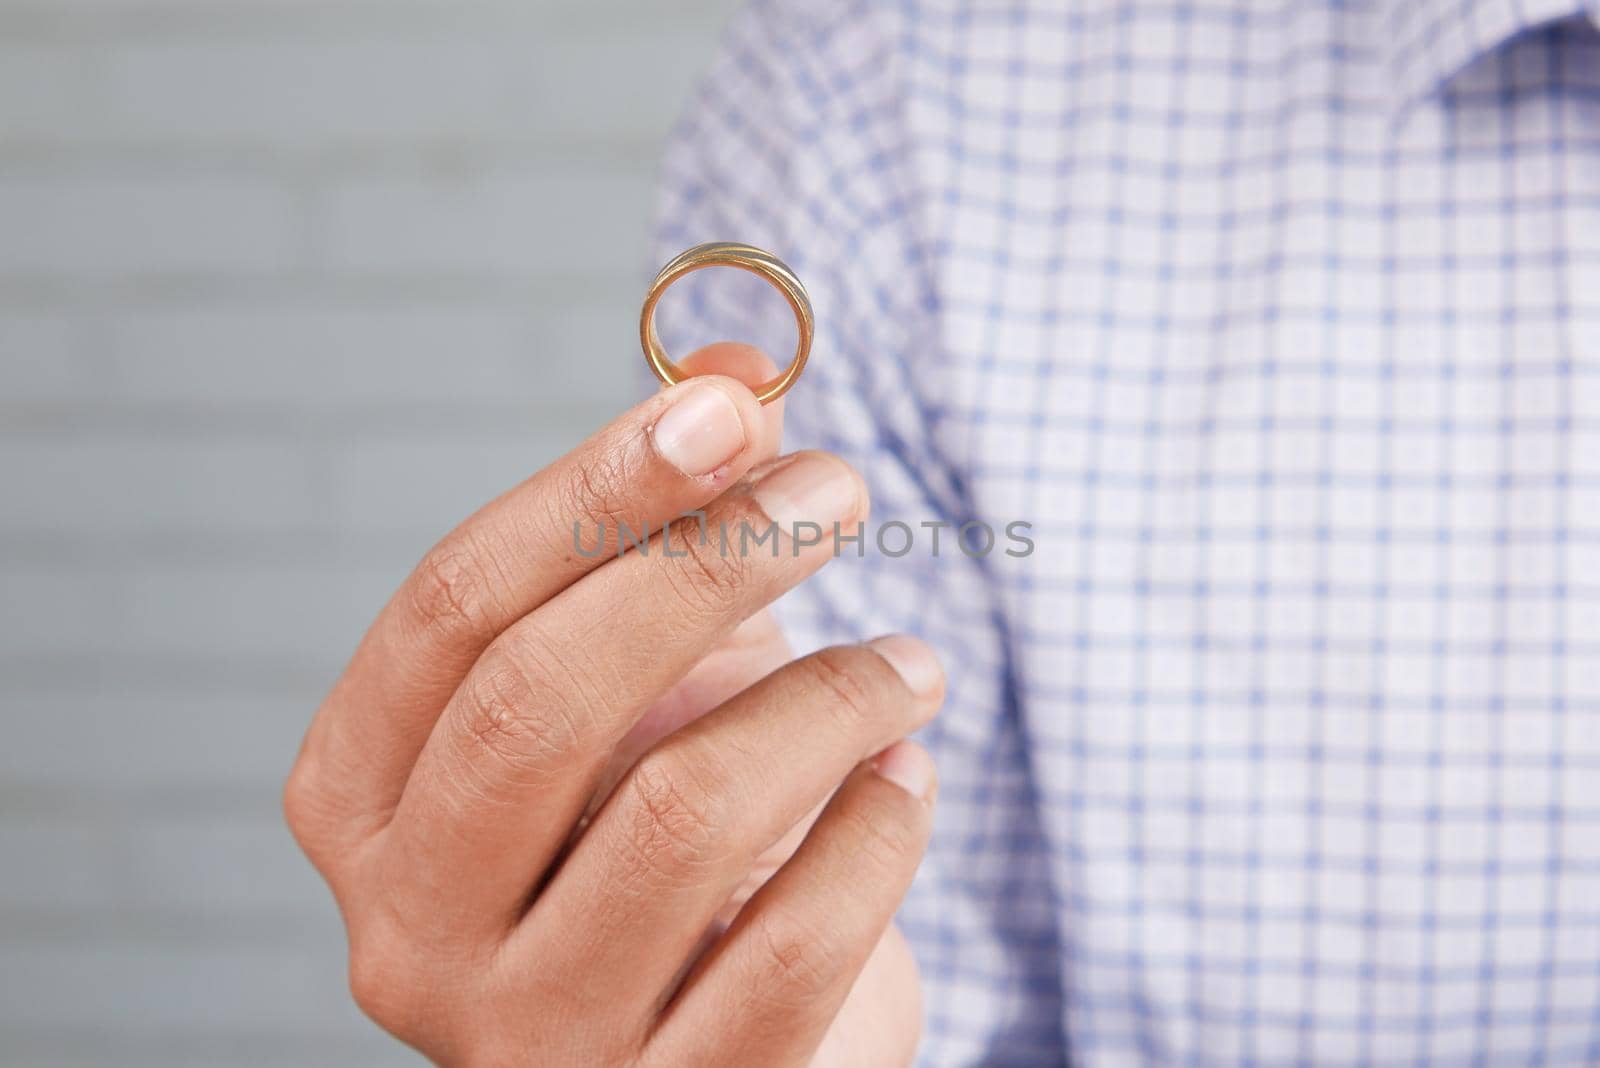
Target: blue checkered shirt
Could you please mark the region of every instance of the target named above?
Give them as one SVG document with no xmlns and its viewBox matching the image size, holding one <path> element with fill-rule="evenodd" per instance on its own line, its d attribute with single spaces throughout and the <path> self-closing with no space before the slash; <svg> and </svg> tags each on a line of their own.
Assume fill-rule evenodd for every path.
<svg viewBox="0 0 1600 1068">
<path fill-rule="evenodd" d="M 923 537 L 909 555 L 846 555 L 780 606 L 799 648 L 904 628 L 941 650 L 950 678 L 948 707 L 924 736 L 943 778 L 934 843 L 900 917 L 925 977 L 927 1065 L 1507 1065 L 1600 1063 L 1600 32 L 1582 0 L 791 0 L 773 0 L 742 13 L 666 156 L 659 259 L 702 239 L 744 240 L 777 250 L 812 288 L 820 336 L 788 409 L 788 444 L 837 450 L 869 480 L 877 521 L 901 518 Z M 666 310 L 666 339 L 678 348 L 730 336 L 787 352 L 794 329 L 782 302 L 742 275 L 695 286 Z M 931 554 L 922 522 L 1006 524 L 1032 522 L 1031 556 Z"/>
</svg>

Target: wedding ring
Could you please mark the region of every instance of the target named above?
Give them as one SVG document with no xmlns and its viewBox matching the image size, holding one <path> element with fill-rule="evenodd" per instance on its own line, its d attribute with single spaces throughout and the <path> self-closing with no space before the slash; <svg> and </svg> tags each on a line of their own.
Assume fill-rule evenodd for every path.
<svg viewBox="0 0 1600 1068">
<path fill-rule="evenodd" d="M 657 334 L 654 321 L 657 305 L 663 293 L 678 279 L 694 271 L 713 266 L 737 267 L 760 276 L 780 291 L 791 306 L 797 320 L 798 342 L 794 359 L 779 375 L 753 389 L 757 398 L 764 405 L 785 394 L 800 376 L 809 355 L 814 333 L 814 318 L 808 295 L 794 272 L 773 254 L 749 245 L 720 242 L 699 245 L 685 251 L 665 265 L 650 284 L 641 313 L 640 329 L 642 346 L 648 363 L 655 375 L 666 385 L 675 385 L 691 376 L 668 357 Z"/>
</svg>

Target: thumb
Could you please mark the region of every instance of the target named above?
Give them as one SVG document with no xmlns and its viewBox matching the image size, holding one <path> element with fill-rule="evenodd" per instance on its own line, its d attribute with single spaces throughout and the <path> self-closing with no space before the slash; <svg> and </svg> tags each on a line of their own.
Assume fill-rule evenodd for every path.
<svg viewBox="0 0 1600 1068">
<path fill-rule="evenodd" d="M 700 349 L 680 362 L 681 368 L 693 375 L 715 374 L 730 377 L 753 389 L 780 374 L 780 368 L 760 350 L 752 346 L 736 342 L 720 342 Z M 757 444 L 755 454 L 758 462 L 778 456 L 781 450 L 784 398 L 780 398 L 760 408 L 765 419 L 762 425 L 762 438 Z"/>
</svg>

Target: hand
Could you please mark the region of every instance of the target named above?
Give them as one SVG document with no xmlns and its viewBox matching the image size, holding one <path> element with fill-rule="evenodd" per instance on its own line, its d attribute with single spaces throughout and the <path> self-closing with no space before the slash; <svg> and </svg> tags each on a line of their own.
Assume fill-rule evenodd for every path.
<svg viewBox="0 0 1600 1068">
<path fill-rule="evenodd" d="M 443 1065 L 890 1065 L 910 1060 L 919 1028 L 915 968 L 890 921 L 927 843 L 934 785 L 930 758 L 903 737 L 930 719 L 942 697 L 942 673 L 927 647 L 899 635 L 792 661 L 763 607 L 828 561 L 832 544 L 739 551 L 697 541 L 698 523 L 673 518 L 702 507 L 711 532 L 805 521 L 852 526 L 866 515 L 865 487 L 839 459 L 815 452 L 775 460 L 782 412 L 760 407 L 742 382 L 765 377 L 771 365 L 741 346 L 714 346 L 692 364 L 702 377 L 659 393 L 470 518 L 429 553 L 378 617 L 313 721 L 284 793 L 288 823 L 338 899 L 349 932 L 352 991 L 374 1020 Z M 599 522 L 615 547 L 617 522 L 658 532 L 647 550 L 587 557 L 573 549 L 575 521 L 591 545 Z M 660 528 L 666 522 L 675 554 L 664 556 Z"/>
</svg>

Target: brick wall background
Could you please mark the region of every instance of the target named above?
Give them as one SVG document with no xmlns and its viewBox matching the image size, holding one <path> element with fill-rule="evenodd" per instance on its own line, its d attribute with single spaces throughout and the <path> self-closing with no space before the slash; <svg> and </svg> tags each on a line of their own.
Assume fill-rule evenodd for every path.
<svg viewBox="0 0 1600 1068">
<path fill-rule="evenodd" d="M 637 316 L 656 151 L 733 0 L 0 0 L 0 726 L 0 1063 L 24 1065 L 360 1065 L 416 1063 L 361 1018 L 345 996 L 342 931 L 327 895 L 282 828 L 276 795 L 307 718 L 377 606 L 425 547 L 466 511 L 561 451 L 637 391 Z"/>
</svg>

